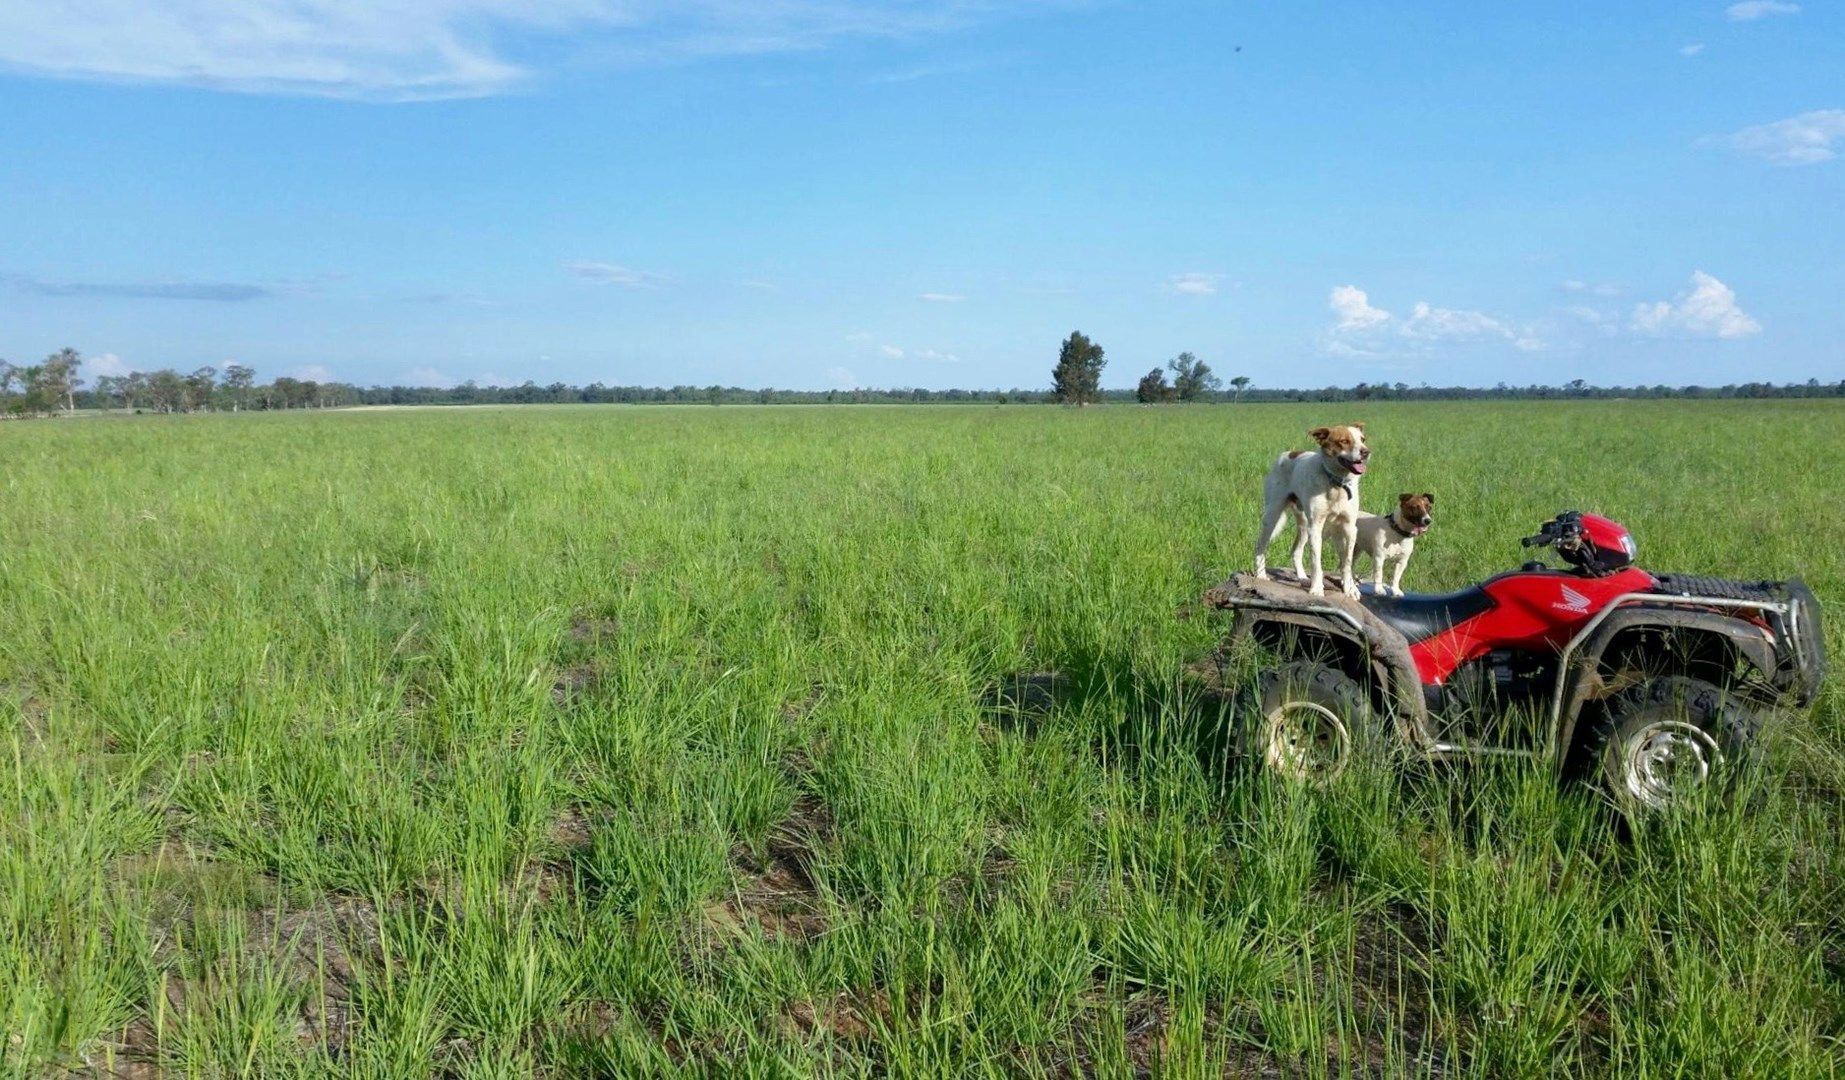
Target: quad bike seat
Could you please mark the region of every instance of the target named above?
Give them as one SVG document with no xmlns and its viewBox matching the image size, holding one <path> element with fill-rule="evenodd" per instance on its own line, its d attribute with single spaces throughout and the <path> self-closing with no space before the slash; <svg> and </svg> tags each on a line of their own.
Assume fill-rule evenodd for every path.
<svg viewBox="0 0 1845 1080">
<path fill-rule="evenodd" d="M 1367 592 L 1363 599 L 1364 606 L 1378 618 L 1399 632 L 1412 644 L 1445 631 L 1463 621 L 1488 610 L 1495 605 L 1491 596 L 1480 586 L 1470 586 L 1454 592 L 1443 594 L 1411 594 L 1401 597 L 1389 597 Z"/>
</svg>

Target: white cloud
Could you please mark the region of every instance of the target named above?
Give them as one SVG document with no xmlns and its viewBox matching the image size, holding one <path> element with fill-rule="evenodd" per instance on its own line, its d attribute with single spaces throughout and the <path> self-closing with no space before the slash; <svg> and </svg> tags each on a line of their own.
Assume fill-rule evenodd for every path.
<svg viewBox="0 0 1845 1080">
<path fill-rule="evenodd" d="M 1604 336 L 1613 337 L 1622 331 L 1621 318 L 1586 305 L 1574 305 L 1563 309 L 1564 313 L 1594 329 Z"/>
<path fill-rule="evenodd" d="M 515 381 L 497 373 L 488 372 L 478 375 L 473 381 L 480 386 L 497 386 L 502 387 L 516 385 Z"/>
<path fill-rule="evenodd" d="M 300 380 L 319 382 L 332 382 L 337 380 L 332 371 L 324 365 L 316 364 L 312 364 L 297 367 L 290 372 L 291 376 Z"/>
<path fill-rule="evenodd" d="M 1414 304 L 1408 317 L 1400 319 L 1388 311 L 1372 305 L 1365 290 L 1348 285 L 1333 288 L 1328 302 L 1335 315 L 1335 324 L 1322 346 L 1324 351 L 1337 356 L 1379 358 L 1406 351 L 1419 353 L 1441 345 L 1481 341 L 1505 342 L 1522 351 L 1539 351 L 1546 346 L 1529 328 L 1519 328 L 1479 311 L 1436 307 L 1421 301 Z"/>
<path fill-rule="evenodd" d="M 119 377 L 131 374 L 131 369 L 116 353 L 108 352 L 83 358 L 83 369 L 88 377 Z"/>
<path fill-rule="evenodd" d="M 1334 336 L 1323 341 L 1322 350 L 1326 355 L 1345 358 L 1373 360 L 1384 359 L 1388 354 L 1379 350 L 1360 347 L 1340 337 Z"/>
<path fill-rule="evenodd" d="M 1638 304 L 1634 310 L 1629 324 L 1636 332 L 1656 336 L 1684 336 L 1735 339 L 1760 333 L 1761 325 L 1737 305 L 1735 293 L 1729 286 L 1703 271 L 1693 271 L 1688 289 L 1673 300 Z"/>
<path fill-rule="evenodd" d="M 885 360 L 895 361 L 906 359 L 915 362 L 941 364 L 957 364 L 961 359 L 955 354 L 932 349 L 906 349 L 890 344 L 884 344 L 878 347 L 878 355 Z"/>
<path fill-rule="evenodd" d="M 826 375 L 829 381 L 838 389 L 848 390 L 857 388 L 859 384 L 857 377 L 847 369 L 842 367 L 832 367 L 827 370 Z"/>
<path fill-rule="evenodd" d="M 966 295 L 937 292 L 926 292 L 919 295 L 918 299 L 926 302 L 937 303 L 958 303 L 963 302 L 967 299 Z"/>
<path fill-rule="evenodd" d="M 1183 295 L 1212 295 L 1218 291 L 1218 285 L 1224 275 L 1215 273 L 1189 272 L 1174 275 L 1168 280 L 1167 287 L 1172 292 Z"/>
<path fill-rule="evenodd" d="M 906 39 L 951 31 L 1007 11 L 1043 5 L 1047 0 L 630 0 L 187 0 L 12 0 L 0 5 L 0 68 L 58 77 L 180 84 L 224 90 L 396 101 L 485 96 L 508 91 L 536 74 L 510 55 L 555 57 L 555 63 L 598 61 L 629 66 L 820 48 L 844 39 Z"/>
<path fill-rule="evenodd" d="M 1486 337 L 1513 337 L 1512 332 L 1498 320 L 1481 312 L 1469 310 L 1438 308 L 1420 301 L 1413 305 L 1410 317 L 1401 324 L 1401 332 L 1407 337 L 1433 341 L 1448 340 L 1462 340 Z"/>
<path fill-rule="evenodd" d="M 926 64 L 883 72 L 870 77 L 867 82 L 876 85 L 891 85 L 944 76 L 965 74 L 992 67 L 995 62 L 990 59 L 972 59 Z"/>
<path fill-rule="evenodd" d="M 1337 318 L 1336 329 L 1343 331 L 1360 330 L 1378 326 L 1390 320 L 1391 316 L 1388 312 L 1370 305 L 1365 291 L 1354 286 L 1342 285 L 1333 288 L 1330 295 L 1330 305 Z"/>
<path fill-rule="evenodd" d="M 1679 48 L 1678 53 L 1684 57 L 1694 57 L 1704 51 L 1705 47 L 1704 43 L 1689 43 Z"/>
<path fill-rule="evenodd" d="M 759 291 L 772 292 L 778 290 L 778 286 L 771 282 L 753 279 L 740 282 L 744 287 Z"/>
<path fill-rule="evenodd" d="M 663 275 L 605 262 L 586 260 L 567 260 L 561 264 L 562 268 L 573 275 L 599 283 L 625 288 L 642 288 L 651 287 L 665 281 Z"/>
<path fill-rule="evenodd" d="M 1845 109 L 1821 109 L 1773 122 L 1741 129 L 1728 135 L 1708 137 L 1701 143 L 1726 146 L 1739 153 L 1762 158 L 1779 165 L 1804 165 L 1824 162 L 1838 156 L 1833 147 L 1834 140 L 1845 140 Z"/>
<path fill-rule="evenodd" d="M 32 294 L 51 297 L 117 298 L 227 302 L 240 302 L 275 296 L 277 291 L 265 286 L 249 283 L 194 282 L 176 281 L 154 282 L 93 282 L 45 281 L 17 275 L 0 275 L 0 281 Z"/>
<path fill-rule="evenodd" d="M 414 368 L 404 373 L 400 378 L 401 384 L 410 386 L 447 388 L 457 384 L 455 380 L 433 367 L 423 366 Z"/>
<path fill-rule="evenodd" d="M 1600 297 L 1610 297 L 1618 295 L 1620 291 L 1620 286 L 1607 283 L 1594 283 L 1571 279 L 1561 282 L 1559 286 L 1565 292 L 1594 295 Z"/>
<path fill-rule="evenodd" d="M 1799 4 L 1777 0 L 1742 0 L 1726 8 L 1726 16 L 1732 21 L 1751 21 L 1774 15 L 1796 15 L 1802 10 Z"/>
</svg>

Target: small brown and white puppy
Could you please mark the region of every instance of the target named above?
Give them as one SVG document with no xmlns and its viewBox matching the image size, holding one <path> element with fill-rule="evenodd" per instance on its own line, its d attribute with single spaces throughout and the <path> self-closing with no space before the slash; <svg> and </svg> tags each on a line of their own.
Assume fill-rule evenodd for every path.
<svg viewBox="0 0 1845 1080">
<path fill-rule="evenodd" d="M 1432 523 L 1433 493 L 1404 493 L 1399 495 L 1398 506 L 1387 515 L 1362 515 L 1357 522 L 1356 554 L 1372 559 L 1372 583 L 1376 594 L 1402 596 L 1401 580 L 1408 561 L 1413 553 L 1416 538 L 1426 532 Z M 1395 564 L 1390 584 L 1386 587 L 1383 581 L 1387 562 Z"/>
<path fill-rule="evenodd" d="M 1266 551 L 1279 533 L 1285 515 L 1291 515 L 1298 527 L 1292 552 L 1296 577 L 1309 577 L 1309 594 L 1319 596 L 1325 593 L 1322 560 L 1323 538 L 1330 527 L 1340 554 L 1340 574 L 1344 595 L 1355 600 L 1359 593 L 1352 566 L 1357 535 L 1356 524 L 1360 515 L 1358 485 L 1371 452 L 1364 438 L 1362 423 L 1312 429 L 1308 434 L 1319 446 L 1318 452 L 1299 450 L 1283 453 L 1269 470 L 1265 482 L 1263 518 L 1255 550 L 1255 577 L 1267 579 Z M 1307 576 L 1302 565 L 1303 547 L 1312 546 L 1312 573 Z"/>
</svg>

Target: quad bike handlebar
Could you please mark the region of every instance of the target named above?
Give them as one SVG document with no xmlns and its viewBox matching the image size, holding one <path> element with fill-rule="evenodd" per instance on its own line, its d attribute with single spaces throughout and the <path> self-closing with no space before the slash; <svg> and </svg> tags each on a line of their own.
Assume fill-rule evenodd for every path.
<svg viewBox="0 0 1845 1080">
<path fill-rule="evenodd" d="M 1582 514 L 1578 511 L 1569 511 L 1560 514 L 1542 526 L 1537 534 L 1522 538 L 1521 547 L 1551 546 L 1558 545 L 1567 547 L 1580 538 L 1582 533 Z"/>
<path fill-rule="evenodd" d="M 1632 565 L 1637 549 L 1630 533 L 1618 523 L 1605 517 L 1573 510 L 1560 513 L 1543 525 L 1538 533 L 1520 540 L 1523 547 L 1547 546 L 1553 548 L 1564 561 L 1581 573 L 1591 576 L 1602 576 Z"/>
</svg>

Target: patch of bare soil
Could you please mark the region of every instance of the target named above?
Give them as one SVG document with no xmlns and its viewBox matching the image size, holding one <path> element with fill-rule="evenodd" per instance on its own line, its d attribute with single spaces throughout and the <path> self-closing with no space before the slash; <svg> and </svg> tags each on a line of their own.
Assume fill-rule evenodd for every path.
<svg viewBox="0 0 1845 1080">
<path fill-rule="evenodd" d="M 1103 1002 L 1104 989 L 1098 982 L 1074 1025 L 1068 1045 L 1073 1055 L 1052 1063 L 1052 1075 L 1093 1077 L 1120 1075 L 1120 1064 L 1125 1064 L 1133 1076 L 1145 1078 L 1172 1075 L 1171 1052 L 1173 1005 L 1164 993 L 1146 989 L 1129 998 L 1118 1013 Z M 1261 1045 L 1261 1027 L 1250 1008 L 1212 1004 L 1205 1007 L 1203 1043 L 1223 1055 L 1222 1076 L 1276 1078 L 1310 1075 L 1345 1076 L 1331 1057 L 1324 1073 L 1291 1070 Z M 1120 1045 L 1123 1061 L 1115 1060 L 1109 1048 L 1107 1060 L 1096 1060 L 1097 1050 Z M 1115 1024 L 1119 1014 L 1120 1032 L 1098 1032 L 1099 1026 Z"/>
<path fill-rule="evenodd" d="M 516 892 L 533 892 L 540 904 L 548 903 L 571 887 L 574 880 L 570 862 L 589 850 L 593 842 L 591 817 L 580 807 L 567 807 L 558 813 L 547 831 L 546 838 L 555 851 L 550 858 L 542 854 L 531 859 L 511 881 L 509 887 Z M 561 859 L 554 856 L 561 852 Z"/>
<path fill-rule="evenodd" d="M 230 965 L 279 971 L 290 985 L 305 990 L 294 1033 L 304 1046 L 322 1046 L 335 1055 L 345 1047 L 350 1019 L 348 1001 L 355 968 L 380 948 L 377 912 L 368 901 L 348 896 L 329 896 L 309 905 L 291 902 L 274 878 L 170 843 L 153 853 L 119 860 L 114 874 L 129 887 L 147 892 L 153 960 L 161 969 L 165 1001 L 154 1000 L 113 1039 L 90 1058 L 103 1075 L 134 1077 L 161 1075 L 159 1035 L 152 1013 L 161 1016 L 169 1038 L 174 1024 L 182 1023 L 194 998 L 232 975 Z M 239 921 L 245 952 L 201 966 L 179 952 L 179 942 L 197 939 L 199 926 Z"/>
<path fill-rule="evenodd" d="M 266 911 L 253 920 L 252 932 L 284 961 L 293 976 L 319 992 L 309 992 L 296 1028 L 297 1037 L 305 1044 L 321 1044 L 336 1055 L 345 1047 L 350 1019 L 348 1004 L 355 966 L 380 949 L 378 914 L 371 902 L 353 897 L 330 897 L 311 907 Z"/>
<path fill-rule="evenodd" d="M 592 688 L 599 679 L 599 671 L 589 654 L 615 639 L 620 630 L 620 622 L 616 618 L 589 614 L 578 614 L 571 619 L 565 630 L 565 647 L 561 649 L 559 659 L 569 661 L 562 664 L 552 684 L 552 699 L 557 705 L 562 706 Z"/>
<path fill-rule="evenodd" d="M 557 673 L 552 685 L 551 694 L 554 705 L 565 706 L 594 686 L 597 681 L 597 673 L 594 667 L 588 664 L 575 664 L 566 666 Z"/>
<path fill-rule="evenodd" d="M 835 827 L 830 811 L 810 794 L 798 797 L 788 819 L 772 831 L 763 857 L 741 846 L 732 850 L 732 861 L 738 880 L 732 895 L 707 913 L 707 920 L 721 926 L 745 928 L 753 926 L 767 940 L 804 942 L 826 931 L 828 923 L 818 889 L 811 872 L 813 852 L 831 836 Z"/>
<path fill-rule="evenodd" d="M 115 1078 L 122 1080 L 156 1080 L 164 1074 L 159 1063 L 159 1041 L 152 1025 L 144 1019 L 136 1018 L 113 1040 L 85 1055 L 86 1069 L 72 1069 L 62 1075 L 70 1077 Z"/>
<path fill-rule="evenodd" d="M 616 636 L 620 628 L 620 621 L 614 618 L 580 615 L 572 619 L 567 629 L 567 639 L 574 642 L 596 643 Z"/>
<path fill-rule="evenodd" d="M 1396 1042 L 1402 1051 L 1414 1060 L 1425 1061 L 1433 1054 L 1438 1065 L 1440 1052 L 1430 1011 L 1432 987 L 1419 961 L 1432 950 L 1423 919 L 1413 911 L 1394 907 L 1359 916 L 1355 930 L 1353 965 L 1353 992 L 1359 1014 L 1369 1027 L 1366 1051 L 1375 1062 L 1385 1061 L 1386 1039 Z"/>
<path fill-rule="evenodd" d="M 861 1043 L 871 1036 L 874 1024 L 888 1024 L 893 1016 L 888 991 L 878 989 L 864 994 L 841 992 L 830 998 L 817 1001 L 803 999 L 792 1002 L 782 1010 L 780 1020 L 785 1030 L 803 1039 L 822 1037 Z"/>
<path fill-rule="evenodd" d="M 564 851 L 573 853 L 585 850 L 590 846 L 592 840 L 590 819 L 581 807 L 568 807 L 559 813 L 548 830 L 548 839 Z"/>
<path fill-rule="evenodd" d="M 1136 1076 L 1152 1076 L 1165 1055 L 1166 1036 L 1171 1022 L 1170 1005 L 1164 997 L 1159 995 L 1145 995 L 1129 1001 L 1124 1011 L 1124 1030 L 1123 1035 L 1127 1058 Z"/>
<path fill-rule="evenodd" d="M 1229 645 L 1220 645 L 1209 653 L 1184 666 L 1181 673 L 1184 679 L 1208 692 L 1226 692 L 1232 689 L 1230 676 L 1232 671 L 1233 653 Z"/>
</svg>

